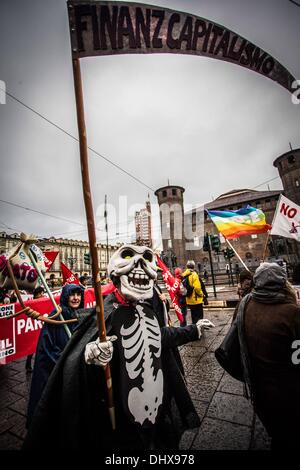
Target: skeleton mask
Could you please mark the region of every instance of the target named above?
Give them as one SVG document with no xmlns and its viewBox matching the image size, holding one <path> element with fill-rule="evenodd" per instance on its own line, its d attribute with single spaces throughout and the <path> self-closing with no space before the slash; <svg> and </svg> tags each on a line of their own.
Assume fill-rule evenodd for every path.
<svg viewBox="0 0 300 470">
<path fill-rule="evenodd" d="M 153 296 L 153 289 L 154 281 L 157 277 L 155 257 L 153 251 L 149 248 L 144 246 L 124 245 L 113 255 L 108 264 L 108 274 L 116 285 L 116 281 L 120 281 L 119 289 L 124 298 L 131 301 L 138 301 L 148 299 Z"/>
</svg>

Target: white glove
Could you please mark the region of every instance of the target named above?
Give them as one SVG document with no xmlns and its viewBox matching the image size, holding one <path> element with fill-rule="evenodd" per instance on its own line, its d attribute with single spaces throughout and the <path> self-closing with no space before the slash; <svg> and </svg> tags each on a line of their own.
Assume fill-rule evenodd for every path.
<svg viewBox="0 0 300 470">
<path fill-rule="evenodd" d="M 86 364 L 90 364 L 99 365 L 104 367 L 111 361 L 113 353 L 113 346 L 112 342 L 116 340 L 118 336 L 110 336 L 112 337 L 107 337 L 107 341 L 101 342 L 98 337 L 96 341 L 88 343 L 85 348 L 85 360 Z"/>
<path fill-rule="evenodd" d="M 205 329 L 209 329 L 216 326 L 209 320 L 207 319 L 200 319 L 196 324 L 198 331 L 198 335 L 199 339 L 201 338 L 203 330 Z"/>
</svg>

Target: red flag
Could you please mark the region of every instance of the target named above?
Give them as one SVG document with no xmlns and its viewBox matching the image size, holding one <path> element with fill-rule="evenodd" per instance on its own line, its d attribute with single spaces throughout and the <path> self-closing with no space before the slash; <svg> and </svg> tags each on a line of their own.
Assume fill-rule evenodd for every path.
<svg viewBox="0 0 300 470">
<path fill-rule="evenodd" d="M 44 261 L 46 269 L 46 272 L 48 272 L 53 264 L 59 252 L 57 251 L 46 251 L 48 252 L 43 252 Z"/>
<path fill-rule="evenodd" d="M 75 276 L 64 263 L 61 262 L 61 268 L 63 280 L 63 285 L 66 284 L 79 284 L 79 281 Z"/>
<path fill-rule="evenodd" d="M 162 274 L 164 282 L 169 293 L 178 319 L 181 323 L 183 320 L 183 318 L 180 306 L 179 305 L 177 295 L 179 291 L 180 285 L 177 280 L 171 273 L 167 267 L 158 255 L 156 255 L 157 257 L 157 264 L 162 270 Z"/>
</svg>

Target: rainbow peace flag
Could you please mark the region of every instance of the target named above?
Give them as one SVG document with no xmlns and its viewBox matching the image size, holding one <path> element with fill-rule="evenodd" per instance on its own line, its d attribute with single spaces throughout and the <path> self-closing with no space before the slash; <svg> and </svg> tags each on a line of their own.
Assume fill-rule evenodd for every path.
<svg viewBox="0 0 300 470">
<path fill-rule="evenodd" d="M 272 226 L 266 223 L 265 214 L 259 209 L 249 206 L 235 211 L 221 211 L 207 210 L 208 214 L 220 233 L 227 239 L 232 239 L 247 235 L 257 234 L 266 232 L 272 228 Z"/>
</svg>

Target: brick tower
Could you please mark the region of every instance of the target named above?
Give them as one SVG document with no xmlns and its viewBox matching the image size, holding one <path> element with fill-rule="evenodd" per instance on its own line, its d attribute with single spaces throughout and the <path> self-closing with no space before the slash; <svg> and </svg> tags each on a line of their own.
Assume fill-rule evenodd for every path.
<svg viewBox="0 0 300 470">
<path fill-rule="evenodd" d="M 273 164 L 278 170 L 283 185 L 284 191 L 284 195 L 288 198 L 300 206 L 300 149 L 295 149 L 285 153 L 277 158 L 273 163 Z"/>
<path fill-rule="evenodd" d="M 289 199 L 298 205 L 300 205 L 300 149 L 295 149 L 295 150 L 291 148 L 291 150 L 283 154 L 276 159 L 273 164 L 278 170 L 282 183 L 284 191 L 284 195 Z M 299 242 L 289 240 L 287 243 L 291 246 L 293 246 L 293 252 L 297 254 L 298 263 L 300 259 L 300 246 Z"/>
<path fill-rule="evenodd" d="M 164 255 L 166 253 L 169 260 L 169 267 L 182 266 L 186 263 L 186 256 L 184 230 L 184 219 L 183 196 L 185 189 L 180 186 L 169 185 L 160 188 L 155 191 L 160 209 L 160 213 L 161 229 Z"/>
</svg>

